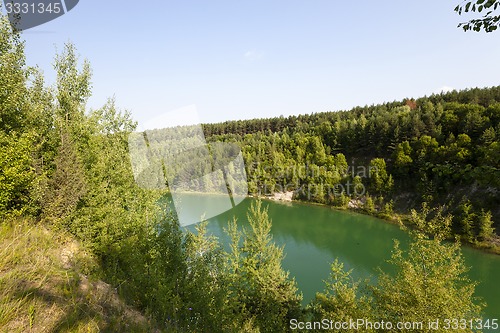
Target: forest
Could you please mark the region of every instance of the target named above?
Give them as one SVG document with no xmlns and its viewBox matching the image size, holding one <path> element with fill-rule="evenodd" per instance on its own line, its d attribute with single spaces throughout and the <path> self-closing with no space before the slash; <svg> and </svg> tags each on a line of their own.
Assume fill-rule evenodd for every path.
<svg viewBox="0 0 500 333">
<path fill-rule="evenodd" d="M 36 67 L 27 65 L 22 38 L 2 16 L 0 23 L 0 235 L 23 224 L 70 235 L 86 249 L 98 264 L 99 271 L 83 264 L 75 278 L 75 285 L 87 275 L 111 284 L 121 299 L 152 321 L 157 332 L 279 332 L 300 331 L 310 324 L 313 331 L 322 331 L 320 324 L 324 318 L 339 322 L 360 319 L 395 323 L 393 328 L 363 328 L 363 332 L 427 332 L 427 326 L 418 329 L 396 327 L 396 323 L 461 317 L 465 322 L 454 332 L 469 332 L 498 327 L 496 320 L 481 320 L 481 310 L 486 306 L 474 293 L 476 283 L 468 279 L 459 241 L 492 246 L 498 221 L 500 88 L 475 89 L 358 108 L 348 111 L 203 125 L 205 135 L 210 142 L 233 142 L 241 147 L 247 169 L 249 194 L 264 195 L 283 190 L 295 191 L 297 199 L 344 207 L 357 199 L 368 213 L 391 216 L 397 212 L 407 217 L 413 240 L 408 250 L 395 243 L 391 261 L 395 274 L 380 271 L 377 281 L 356 281 L 339 260 L 332 262 L 330 278 L 312 302 L 304 305 L 295 280 L 281 266 L 284 250 L 272 241 L 271 222 L 264 201 L 257 201 L 248 212 L 249 228 L 239 231 L 236 220 L 228 221 L 226 232 L 231 238 L 230 251 L 224 250 L 218 240 L 206 232 L 206 223 L 199 223 L 196 233 L 181 229 L 175 213 L 160 203 L 168 189 L 143 189 L 135 181 L 129 157 L 128 137 L 137 128 L 129 113 L 118 109 L 113 98 L 98 110 L 88 110 L 85 104 L 92 92 L 90 63 L 80 60 L 75 46 L 67 44 L 54 60 L 55 84 L 47 85 L 43 75 Z M 65 299 L 37 298 L 44 287 L 30 276 L 13 277 L 9 272 L 19 264 L 19 257 L 9 255 L 19 237 L 15 238 L 1 250 L 0 283 L 0 330 L 13 328 L 29 313 L 29 331 L 73 332 L 132 331 L 106 321 L 103 314 L 95 326 L 87 326 L 88 314 L 85 308 L 76 307 L 66 321 L 53 329 L 38 327 L 37 320 L 50 314 L 41 312 L 43 303 L 74 302 L 71 286 L 64 287 Z M 455 234 L 461 237 L 454 242 L 444 242 Z M 332 327 L 330 331 L 346 331 Z"/>
<path fill-rule="evenodd" d="M 397 215 L 403 219 L 414 209 L 426 207 L 452 217 L 451 237 L 458 235 L 465 242 L 498 252 L 499 239 L 496 232 L 500 225 L 500 87 L 480 88 L 437 94 L 416 99 L 408 99 L 377 105 L 358 107 L 348 111 L 328 112 L 307 115 L 228 122 L 217 124 L 204 124 L 204 131 L 209 141 L 238 143 L 242 149 L 248 176 L 249 194 L 266 196 L 275 192 L 293 191 L 295 199 L 347 208 L 354 199 L 359 210 L 390 219 Z"/>
</svg>

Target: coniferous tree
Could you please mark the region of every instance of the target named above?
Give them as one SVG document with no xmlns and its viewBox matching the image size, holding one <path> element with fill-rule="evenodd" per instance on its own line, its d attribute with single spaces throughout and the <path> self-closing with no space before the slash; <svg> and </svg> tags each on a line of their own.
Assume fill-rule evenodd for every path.
<svg viewBox="0 0 500 333">
<path fill-rule="evenodd" d="M 260 332 L 286 332 L 291 318 L 300 318 L 301 314 L 300 302 L 302 298 L 298 293 L 295 281 L 290 279 L 287 272 L 280 266 L 283 258 L 283 248 L 278 247 L 272 242 L 271 229 L 271 222 L 268 216 L 267 209 L 263 209 L 261 201 L 256 201 L 251 207 L 248 213 L 250 229 L 244 231 L 242 235 L 236 229 L 235 221 L 230 225 L 229 232 L 233 241 L 231 245 L 232 251 L 229 258 L 230 266 L 230 273 L 233 278 L 230 284 L 231 298 L 237 303 L 235 307 L 237 312 L 253 322 L 259 328 Z M 243 237 L 241 247 L 239 243 L 241 236 Z"/>
<path fill-rule="evenodd" d="M 61 135 L 61 141 L 55 161 L 55 170 L 49 183 L 49 187 L 44 201 L 44 217 L 48 219 L 52 222 L 63 221 L 69 217 L 76 209 L 78 203 L 86 192 L 87 186 L 84 174 L 82 163 L 77 153 L 73 142 L 68 134 L 65 130 Z"/>
<path fill-rule="evenodd" d="M 483 210 L 482 210 L 478 217 L 478 239 L 481 241 L 485 241 L 489 240 L 493 237 L 495 233 L 495 229 L 493 226 L 492 216 L 491 212 Z"/>
<path fill-rule="evenodd" d="M 342 264 L 337 258 L 332 264 L 329 278 L 325 283 L 325 288 L 324 292 L 318 292 L 309 306 L 314 321 L 320 322 L 326 318 L 336 323 L 341 323 L 353 321 L 355 322 L 359 319 L 376 320 L 376 318 L 372 318 L 371 300 L 364 289 L 366 281 L 354 281 L 352 275 L 352 270 L 345 271 L 343 262 Z M 365 332 L 371 332 L 374 330 L 368 329 L 364 329 Z M 334 332 L 343 332 L 344 330 L 334 330 Z"/>
<path fill-rule="evenodd" d="M 484 305 L 474 296 L 475 284 L 469 280 L 466 274 L 467 270 L 462 257 L 459 243 L 449 244 L 445 243 L 438 237 L 429 239 L 421 234 L 414 234 L 409 250 L 405 253 L 396 242 L 391 261 L 398 271 L 394 276 L 384 273 L 380 275 L 378 285 L 373 288 L 375 319 L 393 323 L 402 322 L 422 322 L 423 326 L 419 328 L 398 329 L 395 327 L 387 332 L 429 332 L 428 322 L 439 320 L 441 324 L 437 332 L 448 332 L 443 323 L 451 318 L 459 318 L 465 322 L 480 318 L 480 313 Z M 466 325 L 456 330 L 458 332 L 472 332 Z"/>
</svg>

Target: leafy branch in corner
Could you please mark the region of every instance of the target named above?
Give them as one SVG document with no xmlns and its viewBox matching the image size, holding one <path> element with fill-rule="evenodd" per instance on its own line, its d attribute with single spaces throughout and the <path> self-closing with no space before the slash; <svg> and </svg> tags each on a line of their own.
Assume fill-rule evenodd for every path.
<svg viewBox="0 0 500 333">
<path fill-rule="evenodd" d="M 468 22 L 462 22 L 457 27 L 461 27 L 465 32 L 470 30 L 478 32 L 482 30 L 486 32 L 492 32 L 498 29 L 500 25 L 500 14 L 499 16 L 497 10 L 500 5 L 500 0 L 476 0 L 472 1 L 468 0 L 464 0 L 463 2 L 455 7 L 454 11 L 461 15 L 464 13 L 485 13 L 483 17 L 469 20 Z"/>
</svg>

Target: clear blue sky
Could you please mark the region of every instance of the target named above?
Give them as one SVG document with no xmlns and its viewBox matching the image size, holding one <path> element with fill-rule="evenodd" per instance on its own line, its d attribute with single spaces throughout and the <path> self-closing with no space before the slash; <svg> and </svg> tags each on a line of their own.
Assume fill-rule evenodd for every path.
<svg viewBox="0 0 500 333">
<path fill-rule="evenodd" d="M 63 17 L 23 33 L 29 64 L 39 64 L 51 81 L 54 75 L 51 65 L 56 49 L 61 50 L 65 42 L 70 41 L 75 44 L 81 56 L 89 60 L 93 69 L 93 94 L 88 107 L 97 108 L 114 94 L 119 107 L 131 111 L 135 119 L 143 122 L 157 115 L 195 103 L 203 122 L 215 122 L 233 119 L 244 119 L 347 109 L 355 106 L 427 95 L 447 87 L 458 89 L 500 85 L 500 33 L 465 33 L 456 27 L 463 19 L 452 10 L 459 1 L 438 1 L 434 0 L 402 1 L 267 0 L 237 1 L 102 1 L 82 0 L 77 7 Z"/>
</svg>

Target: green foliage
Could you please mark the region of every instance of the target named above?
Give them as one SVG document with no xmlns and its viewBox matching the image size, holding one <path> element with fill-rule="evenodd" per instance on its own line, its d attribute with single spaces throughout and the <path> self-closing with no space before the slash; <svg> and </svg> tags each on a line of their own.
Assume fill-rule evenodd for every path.
<svg viewBox="0 0 500 333">
<path fill-rule="evenodd" d="M 468 279 L 466 275 L 467 270 L 464 264 L 458 243 L 450 244 L 441 242 L 440 238 L 428 239 L 420 234 L 414 234 L 414 240 L 406 254 L 401 250 L 397 241 L 390 261 L 397 269 L 396 275 L 392 276 L 384 273 L 380 275 L 378 285 L 373 287 L 374 307 L 374 315 L 379 321 L 402 322 L 421 322 L 425 324 L 432 321 L 454 318 L 469 320 L 480 318 L 480 313 L 483 306 L 474 295 L 475 284 Z M 422 329 L 393 330 L 389 332 L 427 332 L 428 328 L 425 325 Z M 456 330 L 462 332 L 471 332 L 467 329 Z M 436 332 L 445 332 L 444 327 Z"/>
<path fill-rule="evenodd" d="M 1 15 L 0 18 L 0 88 L 0 120 L 0 131 L 8 133 L 12 131 L 20 132 L 26 124 L 26 115 L 28 111 L 29 105 L 26 98 L 28 89 L 26 85 L 28 74 L 25 64 L 24 45 L 18 33 L 13 32 L 6 16 Z"/>
<path fill-rule="evenodd" d="M 49 182 L 48 190 L 44 199 L 44 217 L 53 223 L 58 222 L 65 222 L 74 212 L 80 199 L 86 194 L 87 185 L 84 176 L 82 163 L 78 156 L 73 143 L 68 133 L 64 132 L 61 135 L 61 143 L 59 147 L 57 155 L 54 162 L 55 166 L 54 172 Z"/>
<path fill-rule="evenodd" d="M 128 113 L 120 111 L 112 99 L 101 108 L 89 113 L 84 106 L 91 93 L 91 71 L 88 62 L 80 63 L 75 47 L 68 43 L 54 61 L 57 78 L 55 87 L 46 87 L 42 76 L 36 69 L 25 67 L 23 44 L 3 16 L 0 22 L 0 206 L 0 216 L 28 214 L 43 222 L 52 221 L 59 228 L 78 237 L 98 260 L 100 276 L 113 285 L 121 296 L 134 306 L 155 318 L 168 332 L 282 332 L 287 331 L 289 320 L 307 318 L 295 281 L 281 267 L 284 250 L 273 243 L 269 216 L 260 201 L 251 207 L 248 216 L 250 228 L 239 232 L 235 221 L 229 224 L 228 232 L 232 240 L 230 253 L 224 252 L 216 239 L 209 235 L 202 223 L 195 233 L 181 230 L 176 218 L 166 207 L 164 193 L 140 189 L 135 182 L 128 157 L 128 136 L 137 126 Z M 456 208 L 453 230 L 468 242 L 495 240 L 500 166 L 500 86 L 431 96 L 420 99 L 355 108 L 351 111 L 231 122 L 203 126 L 209 141 L 235 142 L 241 146 L 247 167 L 249 192 L 253 194 L 272 194 L 277 191 L 291 191 L 299 199 L 347 207 L 352 197 L 363 202 L 368 213 L 378 211 L 371 196 L 364 193 L 364 185 L 375 197 L 381 214 L 391 215 L 399 197 L 412 192 L 414 196 L 428 198 L 435 205 L 457 202 L 460 206 L 450 204 L 447 211 L 424 207 L 420 213 L 413 211 L 410 217 L 412 223 L 435 238 L 430 240 L 419 237 L 406 256 L 396 247 L 393 261 L 400 270 L 396 276 L 382 275 L 380 284 L 369 293 L 335 262 L 325 293 L 319 293 L 308 314 L 316 317 L 347 318 L 357 316 L 394 319 L 438 316 L 437 308 L 445 306 L 442 316 L 473 318 L 479 309 L 473 302 L 473 285 L 463 277 L 464 267 L 456 245 L 442 245 L 440 240 L 450 236 L 451 210 Z M 1 320 L 24 308 L 34 328 L 41 316 L 37 302 L 28 305 L 25 294 L 17 300 L 0 290 L 4 306 L 0 308 Z M 56 330 L 70 329 L 73 322 L 88 317 L 76 303 L 70 315 Z M 63 286 L 63 297 L 77 293 L 78 280 L 76 276 Z M 97 316 L 96 308 L 91 304 L 83 306 Z M 119 323 L 109 329 L 122 328 Z M 435 298 L 429 293 L 435 287 Z M 464 196 L 463 189 L 472 189 Z"/>
<path fill-rule="evenodd" d="M 361 318 L 375 320 L 375 318 L 371 318 L 372 311 L 371 306 L 371 300 L 366 294 L 366 290 L 363 290 L 360 281 L 354 281 L 352 277 L 352 270 L 345 271 L 343 262 L 342 264 L 337 258 L 332 264 L 329 278 L 325 283 L 325 291 L 322 293 L 317 293 L 315 298 L 309 305 L 313 321 L 320 321 L 326 318 L 335 322 L 346 322 L 355 321 Z M 366 332 L 373 331 L 368 329 Z"/>
<path fill-rule="evenodd" d="M 482 210 L 480 216 L 479 214 L 478 229 L 479 227 L 478 235 L 478 239 L 481 241 L 487 241 L 491 239 L 492 239 L 495 234 L 495 228 L 493 228 L 493 222 L 491 219 L 491 212 Z"/>
<path fill-rule="evenodd" d="M 478 227 L 478 239 L 481 241 L 486 241 L 490 239 L 494 236 L 495 232 L 495 230 L 493 227 L 492 215 L 491 212 L 482 210 L 479 216 Z"/>
<path fill-rule="evenodd" d="M 420 205 L 424 201 L 435 207 L 444 207 L 443 214 L 455 214 L 453 232 L 462 235 L 469 231 L 459 226 L 460 215 L 456 211 L 463 197 L 470 199 L 475 215 L 483 209 L 492 212 L 493 227 L 498 226 L 500 216 L 497 203 L 500 199 L 500 145 L 497 141 L 500 133 L 500 86 L 482 89 L 477 88 L 434 95 L 414 100 L 407 106 L 409 100 L 364 107 L 358 107 L 346 112 L 328 112 L 282 118 L 259 119 L 203 125 L 208 141 L 226 141 L 238 143 L 241 147 L 247 168 L 249 193 L 256 195 L 271 195 L 275 192 L 293 191 L 295 199 L 329 204 L 339 207 L 347 207 L 351 199 L 364 199 L 366 189 L 371 196 L 383 196 L 385 201 L 376 203 L 382 211 L 392 199 L 394 212 L 406 214 Z M 473 235 L 464 235 L 462 240 L 474 242 L 477 235 L 477 221 L 474 221 Z"/>
<path fill-rule="evenodd" d="M 392 218 L 394 213 L 394 203 L 391 199 L 391 201 L 383 203 L 383 205 L 382 209 L 380 213 L 380 216 L 384 218 Z"/>
<path fill-rule="evenodd" d="M 282 118 L 260 119 L 203 125 L 207 140 L 237 142 L 240 146 L 247 166 L 249 193 L 256 195 L 271 195 L 275 192 L 294 191 L 294 199 L 330 204 L 340 207 L 346 207 L 350 199 L 357 198 L 362 199 L 365 194 L 359 195 L 362 184 L 373 197 L 383 195 L 385 202 L 376 204 L 383 210 L 386 203 L 392 200 L 395 212 L 406 214 L 424 201 L 435 207 L 443 206 L 446 213 L 456 214 L 453 232 L 461 235 L 465 231 L 457 226 L 459 218 L 456 209 L 464 196 L 472 202 L 476 214 L 483 209 L 492 212 L 493 227 L 498 226 L 500 212 L 497 208 L 500 184 L 500 146 L 497 141 L 500 127 L 500 87 L 448 92 L 417 99 L 356 108 L 345 112 L 328 112 Z M 370 169 L 370 173 L 360 172 L 360 168 Z M 321 156 L 324 150 L 327 160 Z M 464 240 L 473 238 L 464 235 Z"/>
<path fill-rule="evenodd" d="M 29 134 L 18 136 L 14 134 L 5 134 L 0 131 L 0 216 L 7 214 L 21 214 L 28 210 L 32 202 L 30 195 L 35 177 L 32 166 L 31 149 L 32 140 Z"/>
<path fill-rule="evenodd" d="M 341 195 L 335 195 L 331 201 L 330 201 L 333 206 L 345 209 L 346 207 L 347 209 L 350 200 L 349 196 L 348 196 L 343 192 L 339 194 Z"/>
<path fill-rule="evenodd" d="M 429 332 L 428 323 L 438 320 L 442 323 L 447 319 L 457 317 L 468 321 L 480 318 L 480 313 L 484 306 L 474 295 L 475 284 L 466 277 L 467 268 L 464 264 L 459 243 L 445 243 L 439 238 L 430 239 L 418 232 L 412 232 L 412 241 L 408 250 L 404 252 L 396 241 L 391 260 L 395 270 L 394 274 L 388 274 L 381 271 L 377 282 L 363 281 L 353 281 L 352 270 L 344 271 L 344 265 L 337 260 L 332 264 L 330 276 L 323 293 L 318 293 L 309 307 L 312 320 L 319 322 L 325 318 L 338 322 L 350 322 L 362 318 L 369 322 L 392 323 L 392 329 L 388 326 L 380 332 Z M 396 327 L 396 323 L 422 323 L 421 327 L 415 326 L 406 329 Z M 369 327 L 359 327 L 366 332 L 377 331 Z M 446 332 L 442 325 L 434 331 Z M 334 332 L 345 332 L 346 330 L 339 329 Z M 471 330 L 463 329 L 459 332 L 469 332 Z"/>
<path fill-rule="evenodd" d="M 362 181 L 362 178 L 358 175 L 353 178 L 353 183 L 354 195 L 355 197 L 359 197 L 364 194 L 366 190 L 364 185 Z"/>
<path fill-rule="evenodd" d="M 230 297 L 236 302 L 233 306 L 233 311 L 237 311 L 240 315 L 251 319 L 260 332 L 285 332 L 290 319 L 301 317 L 300 303 L 302 296 L 298 294 L 295 281 L 288 278 L 288 273 L 282 269 L 281 264 L 283 257 L 283 248 L 279 248 L 272 242 L 271 229 L 271 222 L 268 216 L 267 209 L 263 209 L 261 201 L 258 201 L 249 208 L 248 219 L 251 228 L 241 233 L 236 229 L 235 220 L 229 227 L 228 232 L 232 239 L 232 251 L 229 256 L 230 282 Z"/>
<path fill-rule="evenodd" d="M 392 188 L 394 183 L 391 175 L 387 173 L 385 160 L 381 158 L 376 158 L 371 160 L 369 165 L 370 179 L 370 189 L 375 193 L 388 193 Z"/>
<path fill-rule="evenodd" d="M 398 171 L 403 177 L 409 175 L 410 168 L 413 161 L 411 157 L 412 149 L 408 141 L 403 142 L 398 144 L 394 153 L 394 165 Z"/>
<path fill-rule="evenodd" d="M 80 120 L 84 112 L 85 103 L 91 93 L 91 75 L 90 64 L 85 60 L 81 70 L 78 69 L 78 58 L 75 47 L 72 43 L 67 43 L 64 48 L 63 52 L 57 55 L 55 59 L 54 68 L 57 73 L 57 94 L 58 108 L 56 114 L 61 120 L 67 123 L 71 121 L 75 123 Z"/>
<path fill-rule="evenodd" d="M 433 209 L 429 208 L 428 204 L 424 202 L 422 205 L 421 210 L 417 212 L 415 209 L 412 209 L 408 220 L 409 224 L 413 227 L 415 227 L 422 232 L 426 234 L 442 240 L 451 237 L 451 229 L 453 216 L 449 214 L 444 214 L 442 207 Z"/>
<path fill-rule="evenodd" d="M 0 16 L 0 23 L 0 151 L 0 216 L 11 214 L 19 215 L 27 212 L 32 213 L 37 210 L 33 195 L 36 189 L 37 176 L 35 170 L 34 148 L 36 141 L 37 131 L 30 126 L 31 115 L 29 99 L 32 95 L 31 91 L 28 86 L 30 71 L 25 65 L 24 44 L 17 33 L 13 32 L 11 27 L 6 17 Z"/>
<path fill-rule="evenodd" d="M 366 212 L 370 214 L 372 214 L 376 213 L 376 209 L 374 201 L 372 197 L 368 195 L 367 194 L 363 207 Z"/>
<path fill-rule="evenodd" d="M 206 224 L 202 223 L 196 227 L 197 234 L 189 233 L 186 238 L 186 255 L 187 267 L 186 284 L 184 291 L 187 299 L 189 299 L 189 318 L 190 326 L 196 327 L 200 330 L 214 332 L 221 331 L 224 326 L 230 324 L 229 318 L 231 314 L 226 311 L 226 305 L 228 301 L 226 288 L 228 280 L 224 265 L 224 254 L 217 239 L 212 236 L 208 236 L 206 232 Z"/>
<path fill-rule="evenodd" d="M 459 213 L 458 226 L 461 230 L 462 235 L 465 241 L 471 242 L 475 241 L 474 223 L 476 219 L 476 215 L 473 211 L 473 207 L 469 200 L 467 200 L 460 205 L 458 209 L 459 209 Z"/>
<path fill-rule="evenodd" d="M 467 22 L 461 23 L 457 27 L 462 27 L 464 31 L 474 31 L 478 32 L 482 30 L 486 32 L 491 32 L 496 31 L 500 24 L 500 15 L 495 15 L 496 12 L 500 4 L 500 1 L 496 0 L 474 0 L 472 1 L 464 1 L 454 9 L 459 15 L 470 12 L 481 13 L 484 11 L 484 15 L 480 18 L 476 19 L 472 19 Z"/>
</svg>

